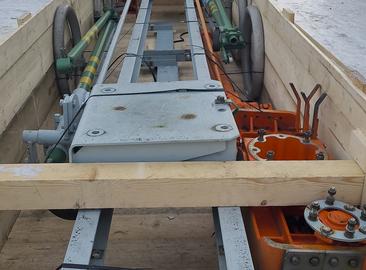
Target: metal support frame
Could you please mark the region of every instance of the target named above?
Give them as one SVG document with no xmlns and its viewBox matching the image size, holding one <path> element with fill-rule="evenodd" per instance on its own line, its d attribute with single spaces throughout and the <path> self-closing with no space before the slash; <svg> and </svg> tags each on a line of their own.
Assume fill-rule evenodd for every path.
<svg viewBox="0 0 366 270">
<path fill-rule="evenodd" d="M 254 268 L 247 237 L 240 207 L 220 207 L 218 208 L 213 208 L 213 217 L 214 221 L 219 262 L 219 270 L 254 270 Z"/>
<path fill-rule="evenodd" d="M 102 210 L 80 210 L 77 215 L 64 260 L 64 264 L 95 265 L 103 265 L 103 262 L 109 234 L 110 227 L 112 219 L 113 211 L 112 209 L 104 209 Z M 71 268 L 63 267 L 62 270 L 67 270 L 76 269 L 78 268 Z"/>
<path fill-rule="evenodd" d="M 95 97 L 86 106 L 83 114 L 91 114 L 88 108 L 94 101 L 107 102 L 105 94 L 114 96 L 113 99 L 126 95 L 123 99 L 127 103 L 128 95 L 138 102 L 142 98 L 147 97 L 145 104 L 154 102 L 155 98 L 160 96 L 162 104 L 171 104 L 170 98 L 181 95 L 181 91 L 193 93 L 192 98 L 199 99 L 202 95 L 206 103 L 215 104 L 215 95 L 224 95 L 221 83 L 211 79 L 205 51 L 201 37 L 200 29 L 193 0 L 185 0 L 185 11 L 190 42 L 190 50 L 174 50 L 173 33 L 172 26 L 165 23 L 158 23 L 150 24 L 152 0 L 142 0 L 140 8 L 117 83 L 113 84 L 103 84 L 107 69 L 121 33 L 129 5 L 132 1 L 128 0 L 124 9 L 101 68 L 97 82 L 92 91 L 91 96 Z M 64 263 L 91 265 L 103 265 L 103 260 L 109 233 L 113 210 L 79 210 L 65 257 Z M 220 269 L 236 270 L 253 269 L 253 267 L 240 208 L 236 207 L 214 208 L 214 215 L 218 245 L 224 251 L 220 254 Z M 140 72 L 142 62 L 157 68 L 157 82 L 151 83 L 137 83 Z M 189 81 L 179 81 L 178 61 L 192 61 L 195 80 Z M 149 30 L 156 32 L 156 49 L 152 51 L 144 51 L 147 34 Z M 235 155 L 219 155 L 217 160 L 232 160 Z M 70 151 L 70 159 L 73 163 L 72 151 L 76 139 L 81 136 L 76 132 Z M 232 133 L 234 148 L 236 144 L 235 128 Z M 78 129 L 86 122 L 91 122 L 87 120 L 81 120 Z M 227 106 L 226 110 L 232 118 L 228 105 L 216 105 L 220 106 Z M 83 158 L 76 162 L 86 162 Z M 165 95 L 158 95 L 170 92 L 174 93 Z M 212 109 L 216 106 L 205 105 Z M 164 102 L 164 97 L 170 97 Z M 190 106 L 195 103 L 191 101 Z"/>
</svg>

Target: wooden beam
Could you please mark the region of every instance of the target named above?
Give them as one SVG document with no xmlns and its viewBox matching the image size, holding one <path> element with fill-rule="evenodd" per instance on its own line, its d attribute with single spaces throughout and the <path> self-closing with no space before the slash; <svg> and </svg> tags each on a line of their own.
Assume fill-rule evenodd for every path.
<svg viewBox="0 0 366 270">
<path fill-rule="evenodd" d="M 314 200 L 324 198 L 329 187 L 334 186 L 338 189 L 337 198 L 354 204 L 359 204 L 361 200 L 364 174 L 355 161 L 283 161 L 261 162 L 233 162 L 191 162 L 169 163 L 134 163 L 112 164 L 34 164 L 0 165 L 0 210 L 80 208 L 131 208 L 186 207 L 236 206 L 285 205 L 304 205 Z"/>
</svg>

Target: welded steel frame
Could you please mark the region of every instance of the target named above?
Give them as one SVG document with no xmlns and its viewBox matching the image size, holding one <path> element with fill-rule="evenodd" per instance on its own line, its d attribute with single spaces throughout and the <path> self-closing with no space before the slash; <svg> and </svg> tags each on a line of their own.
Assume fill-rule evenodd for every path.
<svg viewBox="0 0 366 270">
<path fill-rule="evenodd" d="M 150 20 L 152 5 L 152 0 L 142 0 L 136 22 L 133 28 L 131 37 L 121 71 L 116 84 L 103 84 L 108 68 L 126 17 L 127 10 L 132 1 L 128 0 L 124 9 L 101 68 L 96 84 L 93 89 L 92 96 L 105 95 L 103 89 L 116 87 L 118 91 L 122 88 L 134 93 L 140 93 L 149 89 L 149 91 L 163 92 L 181 89 L 196 91 L 208 90 L 213 91 L 223 89 L 220 82 L 211 79 L 210 73 L 203 44 L 199 25 L 193 0 L 185 0 L 185 11 L 190 43 L 190 50 L 173 50 L 173 32 L 171 26 L 165 24 L 157 25 L 151 25 Z M 110 227 L 114 210 L 110 209 L 97 210 L 80 210 L 77 216 L 63 264 L 98 265 L 103 265 L 103 260 L 107 244 Z M 220 270 L 229 270 L 254 269 L 251 257 L 240 207 L 220 207 L 213 209 L 213 213 L 218 247 L 223 253 L 219 252 Z M 149 61 L 154 63 L 158 70 L 157 75 L 157 82 L 143 85 L 137 82 L 143 61 Z M 194 80 L 188 81 L 179 81 L 177 61 L 192 61 L 194 76 Z M 149 30 L 157 31 L 156 51 L 144 51 L 146 37 Z M 78 269 L 65 266 L 62 270 Z M 125 92 L 122 94 L 130 94 Z"/>
</svg>

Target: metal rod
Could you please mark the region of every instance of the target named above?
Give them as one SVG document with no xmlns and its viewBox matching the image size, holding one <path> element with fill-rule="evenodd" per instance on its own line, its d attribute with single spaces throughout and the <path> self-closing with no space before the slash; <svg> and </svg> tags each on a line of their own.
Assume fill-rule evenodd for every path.
<svg viewBox="0 0 366 270">
<path fill-rule="evenodd" d="M 90 29 L 83 37 L 72 49 L 68 54 L 68 56 L 71 60 L 72 62 L 75 58 L 79 57 L 90 43 L 96 36 L 113 15 L 113 11 L 112 10 L 108 10 Z"/>
<path fill-rule="evenodd" d="M 96 82 L 98 84 L 103 83 L 106 77 L 107 71 L 108 73 L 108 68 L 114 53 L 116 47 L 119 40 L 119 37 L 121 33 L 128 13 L 132 0 L 127 0 L 119 20 L 115 33 L 108 49 L 108 52 L 106 56 L 100 71 L 98 78 Z"/>
<path fill-rule="evenodd" d="M 112 32 L 115 23 L 113 21 L 109 21 L 101 36 L 100 36 L 90 57 L 87 65 L 82 74 L 79 85 L 78 87 L 84 89 L 88 91 L 90 90 L 93 84 L 94 78 L 96 74 L 101 58 L 104 49 L 107 43 L 109 37 Z"/>
</svg>

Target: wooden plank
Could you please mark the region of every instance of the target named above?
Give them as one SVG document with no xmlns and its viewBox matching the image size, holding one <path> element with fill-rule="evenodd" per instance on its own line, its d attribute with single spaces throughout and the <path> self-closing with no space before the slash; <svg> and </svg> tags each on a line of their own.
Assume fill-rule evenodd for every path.
<svg viewBox="0 0 366 270">
<path fill-rule="evenodd" d="M 323 87 L 323 91 L 327 92 L 328 96 L 320 110 L 320 137 L 327 145 L 336 158 L 351 158 L 356 160 L 361 167 L 365 167 L 365 163 L 359 162 L 363 157 L 365 150 L 362 141 L 366 135 L 366 125 L 364 120 L 366 116 L 366 109 L 365 96 L 362 91 L 352 84 L 352 82 L 341 70 L 298 29 L 286 19 L 272 1 L 256 1 L 256 5 L 260 8 L 264 23 L 266 42 L 266 56 L 286 88 L 288 93 L 292 95 L 288 82 L 294 82 L 297 88 L 307 93 L 311 90 L 316 83 L 320 83 Z M 290 102 L 278 98 L 278 93 L 270 87 L 265 85 L 276 107 L 280 107 Z M 351 133 L 356 129 L 360 129 L 360 136 L 354 137 Z M 359 145 L 359 148 L 351 147 L 352 144 Z M 357 141 L 352 141 L 353 137 Z M 283 96 L 287 96 L 282 92 Z"/>
<path fill-rule="evenodd" d="M 302 205 L 325 196 L 327 189 L 331 186 L 335 186 L 339 192 L 338 199 L 356 204 L 360 203 L 364 177 L 364 173 L 354 161 L 285 161 L 263 162 L 237 162 L 206 162 L 150 163 L 96 164 L 17 164 L 0 166 L 0 210 L 36 209 L 79 208 L 119 208 L 194 207 L 233 206 L 286 205 Z"/>
<path fill-rule="evenodd" d="M 168 270 L 216 270 L 218 266 L 215 239 L 212 235 L 214 229 L 211 209 L 207 208 L 201 209 L 139 209 L 115 210 L 108 242 L 105 265 L 132 268 Z M 66 221 L 56 217 L 47 211 L 23 211 L 16 223 L 3 250 L 0 254 L 0 269 L 13 270 L 25 269 L 30 270 L 45 270 L 56 269 L 63 260 L 74 221 Z"/>
</svg>

